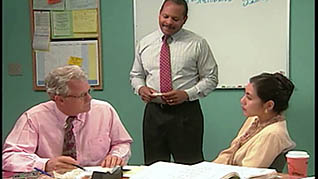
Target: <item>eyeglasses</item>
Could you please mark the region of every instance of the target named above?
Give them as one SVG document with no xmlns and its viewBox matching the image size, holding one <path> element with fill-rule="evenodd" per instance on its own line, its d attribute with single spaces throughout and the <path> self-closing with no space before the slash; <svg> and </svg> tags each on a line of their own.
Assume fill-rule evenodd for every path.
<svg viewBox="0 0 318 179">
<path fill-rule="evenodd" d="M 69 95 L 63 96 L 66 98 L 73 98 L 82 99 L 86 97 L 91 94 L 91 89 L 88 90 L 88 91 L 78 96 L 73 95 Z"/>
</svg>

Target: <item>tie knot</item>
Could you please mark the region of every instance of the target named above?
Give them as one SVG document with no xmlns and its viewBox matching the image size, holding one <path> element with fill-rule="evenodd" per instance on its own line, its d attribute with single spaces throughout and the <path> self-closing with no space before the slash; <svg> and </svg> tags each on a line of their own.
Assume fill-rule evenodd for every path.
<svg viewBox="0 0 318 179">
<path fill-rule="evenodd" d="M 66 121 L 65 128 L 70 127 L 68 126 L 72 126 L 72 122 L 78 117 L 75 116 L 69 116 Z"/>
<path fill-rule="evenodd" d="M 166 35 L 164 35 L 163 38 L 163 42 L 166 43 L 167 43 L 167 39 L 168 40 L 170 36 Z"/>
<path fill-rule="evenodd" d="M 72 123 L 73 121 L 74 120 L 78 117 L 74 116 L 69 116 L 66 121 L 66 123 Z"/>
</svg>

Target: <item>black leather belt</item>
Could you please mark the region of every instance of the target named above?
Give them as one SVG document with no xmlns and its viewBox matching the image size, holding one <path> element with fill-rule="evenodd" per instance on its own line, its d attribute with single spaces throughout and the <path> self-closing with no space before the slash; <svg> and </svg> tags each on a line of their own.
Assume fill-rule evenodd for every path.
<svg viewBox="0 0 318 179">
<path fill-rule="evenodd" d="M 174 109 L 184 105 L 197 102 L 199 100 L 194 100 L 196 101 L 185 101 L 182 103 L 174 105 L 172 105 L 161 103 L 149 102 L 155 105 L 160 107 L 162 109 Z"/>
</svg>

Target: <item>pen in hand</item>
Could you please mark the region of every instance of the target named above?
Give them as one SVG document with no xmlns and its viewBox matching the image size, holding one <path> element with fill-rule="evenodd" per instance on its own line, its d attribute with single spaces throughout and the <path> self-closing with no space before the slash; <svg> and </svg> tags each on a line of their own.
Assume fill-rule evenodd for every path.
<svg viewBox="0 0 318 179">
<path fill-rule="evenodd" d="M 122 167 L 122 171 L 125 172 L 131 171 L 131 169 L 127 169 Z"/>
<path fill-rule="evenodd" d="M 53 176 L 48 173 L 38 168 L 34 167 L 34 169 L 42 174 L 52 177 Z"/>
<path fill-rule="evenodd" d="M 80 166 L 76 164 L 71 164 L 71 165 L 81 169 L 84 171 L 86 171 L 86 169 L 81 166 Z"/>
</svg>

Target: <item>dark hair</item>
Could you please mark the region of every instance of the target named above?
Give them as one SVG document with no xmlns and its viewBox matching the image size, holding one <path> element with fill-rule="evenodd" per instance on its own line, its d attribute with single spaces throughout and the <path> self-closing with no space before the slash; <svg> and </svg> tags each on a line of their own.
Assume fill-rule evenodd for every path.
<svg viewBox="0 0 318 179">
<path fill-rule="evenodd" d="M 170 1 L 174 3 L 179 5 L 183 5 L 185 9 L 184 16 L 187 17 L 188 11 L 188 6 L 186 1 L 184 0 L 165 0 L 162 5 L 160 11 L 161 12 L 166 2 Z"/>
<path fill-rule="evenodd" d="M 273 100 L 275 104 L 273 110 L 278 113 L 280 113 L 288 108 L 288 102 L 292 94 L 294 89 L 294 85 L 288 78 L 283 75 L 279 73 L 269 74 L 271 73 L 263 73 L 261 74 L 250 78 L 250 83 L 252 83 L 254 87 L 259 98 L 264 102 L 266 102 L 270 100 Z"/>
</svg>

